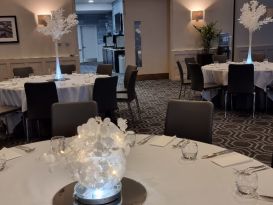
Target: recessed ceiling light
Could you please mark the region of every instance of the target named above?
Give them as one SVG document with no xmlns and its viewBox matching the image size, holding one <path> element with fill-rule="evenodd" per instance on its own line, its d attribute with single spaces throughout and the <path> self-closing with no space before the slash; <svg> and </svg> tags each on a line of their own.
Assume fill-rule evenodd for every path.
<svg viewBox="0 0 273 205">
<path fill-rule="evenodd" d="M 94 0 L 88 0 L 89 3 L 94 3 Z"/>
</svg>

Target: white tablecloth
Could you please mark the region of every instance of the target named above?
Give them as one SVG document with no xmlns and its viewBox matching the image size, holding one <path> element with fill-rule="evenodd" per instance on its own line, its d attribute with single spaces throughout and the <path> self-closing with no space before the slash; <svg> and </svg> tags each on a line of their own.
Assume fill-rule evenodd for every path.
<svg viewBox="0 0 273 205">
<path fill-rule="evenodd" d="M 272 204 L 268 202 L 244 199 L 236 194 L 234 174 L 233 168 L 240 169 L 255 165 L 261 164 L 255 160 L 235 166 L 223 168 L 213 163 L 208 159 L 200 159 L 202 155 L 222 150 L 222 148 L 215 146 L 198 142 L 199 151 L 197 160 L 191 162 L 180 159 L 181 153 L 179 149 L 174 149 L 170 146 L 178 141 L 175 140 L 165 147 L 160 147 L 152 146 L 148 144 L 135 146 L 128 157 L 126 176 L 136 180 L 143 184 L 146 188 L 148 193 L 145 204 L 150 205 L 165 205 L 169 204 L 174 205 L 192 205 L 205 204 L 214 205 L 265 204 Z M 0 194 L 1 204 L 16 205 L 52 205 L 52 199 L 56 192 L 69 183 L 73 181 L 65 169 L 57 167 L 50 173 L 46 163 L 38 159 L 40 155 L 48 150 L 50 145 L 50 141 L 45 141 L 29 145 L 37 149 L 31 153 L 25 153 L 19 150 L 13 149 L 24 156 L 7 162 L 7 168 L 0 173 Z M 269 194 L 273 195 L 273 169 L 268 169 L 257 173 L 259 178 L 259 184 L 258 193 Z M 143 136 L 138 135 L 138 142 Z"/>
<path fill-rule="evenodd" d="M 213 64 L 207 65 L 202 67 L 202 70 L 204 78 L 204 83 L 215 83 L 217 84 L 226 86 L 228 83 L 228 71 L 229 63 L 223 63 L 221 64 Z M 273 63 L 267 62 L 268 63 L 263 62 L 259 63 L 260 62 L 255 62 L 254 65 L 254 85 L 266 91 L 266 86 L 272 82 L 273 80 Z M 207 91 L 202 93 L 204 98 L 210 101 L 212 97 L 216 96 L 217 92 L 214 90 L 212 91 Z M 272 98 L 273 100 L 273 96 L 271 96 Z"/>
<path fill-rule="evenodd" d="M 73 74 L 71 75 L 64 75 L 64 79 L 65 78 L 69 79 L 65 81 L 56 81 L 57 92 L 58 94 L 59 102 L 75 102 L 88 101 L 92 100 L 93 87 L 95 79 L 99 77 L 108 77 L 105 75 L 83 74 Z M 27 82 L 46 82 L 49 80 L 53 79 L 54 76 L 50 75 L 43 76 L 34 76 L 27 78 L 18 78 L 12 79 L 5 81 L 0 82 L 0 105 L 5 105 L 21 107 L 23 112 L 27 110 L 27 106 L 26 97 L 24 90 L 24 84 Z M 17 115 L 11 115 L 8 120 L 9 122 L 9 131 L 13 130 L 14 126 L 20 121 L 20 117 Z"/>
</svg>

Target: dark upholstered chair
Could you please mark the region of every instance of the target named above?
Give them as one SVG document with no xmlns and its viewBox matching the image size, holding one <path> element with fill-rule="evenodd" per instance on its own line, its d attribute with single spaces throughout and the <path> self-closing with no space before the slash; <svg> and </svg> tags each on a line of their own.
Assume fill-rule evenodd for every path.
<svg viewBox="0 0 273 205">
<path fill-rule="evenodd" d="M 263 62 L 265 58 L 265 54 L 259 53 L 253 53 L 252 56 L 252 60 L 255 62 Z"/>
<path fill-rule="evenodd" d="M 9 130 L 7 116 L 8 115 L 12 113 L 14 113 L 20 111 L 21 108 L 19 107 L 9 106 L 1 105 L 0 108 L 0 117 L 4 117 L 5 119 L 5 121 L 7 128 L 6 132 L 9 136 Z"/>
<path fill-rule="evenodd" d="M 133 123 L 134 121 L 134 116 L 131 107 L 130 103 L 134 100 L 135 100 L 137 105 L 139 117 L 140 117 L 140 108 L 136 93 L 135 88 L 136 80 L 138 71 L 136 69 L 135 71 L 131 71 L 131 75 L 130 75 L 128 83 L 127 92 L 125 93 L 117 93 L 117 101 L 120 102 L 126 102 L 128 106 L 130 113 L 132 117 Z"/>
<path fill-rule="evenodd" d="M 117 93 L 126 93 L 127 91 L 128 84 L 130 76 L 132 71 L 137 70 L 137 67 L 133 65 L 128 65 L 126 68 L 125 74 L 124 75 L 123 88 L 119 88 L 117 89 Z"/>
<path fill-rule="evenodd" d="M 69 137 L 73 136 L 77 134 L 77 127 L 87 122 L 89 118 L 96 117 L 98 113 L 97 110 L 97 104 L 94 100 L 89 102 L 84 102 L 62 103 L 54 103 L 52 106 L 52 136 L 62 136 Z"/>
<path fill-rule="evenodd" d="M 188 80 L 192 78 L 191 77 L 190 70 L 188 65 L 191 63 L 196 63 L 196 62 L 195 58 L 191 57 L 192 58 L 187 58 L 183 59 L 185 60 L 185 62 L 187 70 L 187 78 Z"/>
<path fill-rule="evenodd" d="M 107 75 L 112 76 L 113 65 L 111 64 L 99 64 L 97 67 L 96 73 L 100 75 Z"/>
<path fill-rule="evenodd" d="M 93 100 L 97 102 L 98 110 L 99 115 L 103 118 L 107 117 L 111 118 L 112 122 L 116 120 L 115 114 L 115 110 L 119 107 L 117 107 L 116 90 L 117 86 L 118 76 L 114 76 L 112 77 L 100 78 L 96 78 L 94 85 L 93 92 Z"/>
<path fill-rule="evenodd" d="M 217 89 L 221 88 L 221 86 L 217 84 L 211 83 L 204 83 L 203 72 L 202 74 L 201 66 L 198 64 L 194 64 L 190 63 L 188 64 L 191 75 L 191 89 L 194 91 L 200 91 L 212 89 Z"/>
<path fill-rule="evenodd" d="M 197 63 L 202 66 L 207 65 L 213 63 L 213 59 L 212 54 L 200 53 L 201 54 L 197 54 Z"/>
<path fill-rule="evenodd" d="M 227 61 L 227 56 L 225 55 L 213 55 L 213 62 L 216 63 L 226 63 Z"/>
<path fill-rule="evenodd" d="M 181 98 L 182 88 L 184 91 L 183 92 L 183 96 L 185 96 L 186 89 L 186 85 L 184 83 L 184 75 L 182 66 L 180 62 L 181 61 L 177 61 L 176 63 L 179 71 L 180 79 L 181 82 L 179 95 L 179 99 Z M 184 86 L 184 89 L 183 88 Z"/>
<path fill-rule="evenodd" d="M 165 123 L 165 129 L 164 134 L 170 136 L 175 136 L 181 138 L 186 138 L 203 142 L 208 143 L 212 143 L 212 136 L 213 114 L 213 103 L 206 101 L 194 101 L 174 100 L 169 101 L 167 111 Z"/>
<path fill-rule="evenodd" d="M 76 72 L 76 66 L 73 64 L 69 64 L 71 65 L 61 65 L 61 70 L 62 74 L 72 74 L 75 70 Z"/>
<path fill-rule="evenodd" d="M 40 134 L 40 130 L 39 123 L 40 120 L 51 120 L 51 108 L 52 104 L 58 102 L 58 98 L 56 86 L 54 82 L 44 82 L 40 83 L 26 83 L 24 84 L 26 96 L 27 106 L 27 111 L 25 114 L 26 123 L 27 139 L 28 142 L 29 138 L 29 122 L 32 121 L 36 121 L 37 128 L 38 132 L 38 134 Z"/>
<path fill-rule="evenodd" d="M 256 92 L 255 94 L 254 75 L 254 68 L 253 64 L 231 64 L 229 65 L 228 78 L 228 84 L 227 89 L 225 93 L 225 118 L 227 114 L 226 112 L 227 108 L 227 97 L 229 93 L 231 97 L 231 109 L 232 107 L 232 95 L 237 94 L 249 94 L 253 95 L 253 104 L 252 108 L 253 110 L 252 115 L 254 119 L 255 111 L 255 100 Z"/>
<path fill-rule="evenodd" d="M 32 67 L 19 67 L 21 68 L 17 67 L 19 68 L 13 68 L 13 72 L 14 76 L 22 78 L 29 77 L 29 75 L 33 73 L 33 71 Z"/>
</svg>

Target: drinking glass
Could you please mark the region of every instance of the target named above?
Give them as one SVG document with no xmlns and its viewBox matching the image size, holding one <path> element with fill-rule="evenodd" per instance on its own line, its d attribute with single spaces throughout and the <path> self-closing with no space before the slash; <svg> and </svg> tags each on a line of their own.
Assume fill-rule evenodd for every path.
<svg viewBox="0 0 273 205">
<path fill-rule="evenodd" d="M 0 156 L 0 171 L 4 170 L 4 169 L 6 166 L 6 161 L 7 161 L 5 156 L 6 155 L 2 154 Z"/>
<path fill-rule="evenodd" d="M 198 147 L 197 143 L 196 143 L 192 141 L 187 141 L 183 143 L 181 147 L 182 157 L 183 158 L 189 160 L 195 160 L 197 156 L 198 151 Z"/>
<path fill-rule="evenodd" d="M 51 152 L 52 150 L 53 154 L 58 155 L 60 155 L 64 153 L 65 151 L 66 146 L 65 143 L 65 137 L 63 136 L 55 136 L 51 138 Z"/>
<path fill-rule="evenodd" d="M 269 63 L 268 58 L 265 58 L 263 62 L 266 63 L 268 63 L 268 61 Z"/>
<path fill-rule="evenodd" d="M 133 147 L 135 145 L 136 139 L 136 135 L 134 131 L 127 131 L 126 136 L 126 140 L 130 147 Z"/>
<path fill-rule="evenodd" d="M 256 173 L 255 172 L 239 171 L 240 172 L 236 173 L 236 186 L 239 194 L 240 194 L 243 196 L 249 197 L 251 198 L 256 196 L 257 195 L 256 191 L 258 187 L 258 177 Z"/>
</svg>

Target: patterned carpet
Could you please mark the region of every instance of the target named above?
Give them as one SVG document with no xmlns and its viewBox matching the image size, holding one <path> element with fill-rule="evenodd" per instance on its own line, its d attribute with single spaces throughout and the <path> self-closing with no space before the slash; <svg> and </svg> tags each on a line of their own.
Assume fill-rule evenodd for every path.
<svg viewBox="0 0 273 205">
<path fill-rule="evenodd" d="M 213 144 L 228 148 L 254 158 L 269 165 L 271 163 L 271 159 L 273 148 L 273 115 L 270 115 L 262 113 L 257 113 L 254 120 L 249 113 L 233 112 L 228 112 L 228 118 L 225 119 L 223 110 L 215 109 L 214 115 L 213 136 Z M 167 104 L 170 99 L 177 99 L 180 86 L 180 83 L 168 80 L 149 81 L 137 81 L 137 92 L 141 108 L 141 119 L 137 118 L 135 102 L 132 103 L 133 112 L 135 111 L 136 122 L 134 127 L 132 126 L 131 117 L 128 112 L 127 106 L 124 102 L 119 104 L 119 112 L 120 116 L 129 120 L 129 129 L 134 130 L 138 133 L 157 134 L 162 134 L 164 129 L 164 123 L 166 112 Z M 20 138 L 1 136 L 1 128 L 0 131 L 0 146 L 12 146 L 24 143 L 24 140 L 21 135 L 22 131 L 20 131 Z M 200 99 L 200 96 L 196 95 L 197 96 L 190 96 L 191 99 Z"/>
<path fill-rule="evenodd" d="M 223 110 L 215 109 L 214 115 L 213 136 L 213 144 L 228 148 L 254 158 L 269 165 L 271 162 L 271 158 L 273 150 L 273 115 L 270 115 L 262 113 L 257 113 L 254 120 L 249 113 L 232 112 L 228 112 L 228 118 L 225 119 Z M 162 134 L 164 129 L 164 123 L 166 112 L 167 104 L 170 99 L 177 99 L 180 85 L 180 83 L 167 80 L 158 80 L 154 81 L 137 81 L 137 92 L 141 108 L 141 119 L 137 119 L 134 129 L 129 121 L 131 128 L 135 130 L 138 133 Z M 120 110 L 120 116 L 124 118 L 131 119 L 130 115 L 128 114 L 127 105 L 125 104 L 119 104 Z M 135 118 L 137 118 L 136 108 L 135 103 L 132 103 L 135 114 Z M 190 99 L 200 99 L 200 96 L 191 96 Z"/>
</svg>

